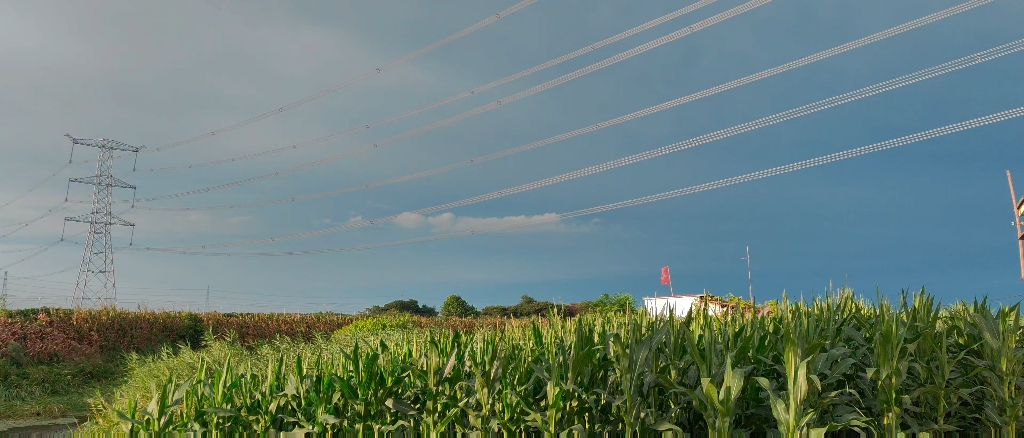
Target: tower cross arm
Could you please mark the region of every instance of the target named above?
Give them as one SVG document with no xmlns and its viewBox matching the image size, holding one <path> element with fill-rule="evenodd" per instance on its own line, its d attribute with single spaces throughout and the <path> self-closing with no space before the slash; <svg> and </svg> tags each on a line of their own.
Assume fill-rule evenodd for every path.
<svg viewBox="0 0 1024 438">
<path fill-rule="evenodd" d="M 108 178 L 99 178 L 95 176 L 89 176 L 91 177 L 77 178 L 70 178 L 69 181 L 72 182 L 92 185 L 97 186 L 123 188 L 136 190 L 137 187 L 118 178 L 110 175 Z"/>
<path fill-rule="evenodd" d="M 68 134 L 64 135 L 71 140 L 73 144 L 112 150 L 137 153 L 141 151 L 144 147 L 139 147 L 130 145 L 116 140 L 106 139 L 91 139 L 75 138 Z"/>
<path fill-rule="evenodd" d="M 82 215 L 71 217 L 65 217 L 65 221 L 86 223 L 102 225 L 116 225 L 129 227 L 133 227 L 136 225 L 112 214 L 104 214 L 88 213 Z"/>
</svg>

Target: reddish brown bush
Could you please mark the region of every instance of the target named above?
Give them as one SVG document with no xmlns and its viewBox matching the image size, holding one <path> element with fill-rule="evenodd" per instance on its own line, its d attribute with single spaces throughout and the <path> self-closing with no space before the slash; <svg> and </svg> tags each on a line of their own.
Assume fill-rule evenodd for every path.
<svg viewBox="0 0 1024 438">
<path fill-rule="evenodd" d="M 329 314 L 224 314 L 216 313 L 200 314 L 181 312 L 160 312 L 145 310 L 132 311 L 112 308 L 89 310 L 52 309 L 45 308 L 28 311 L 5 312 L 0 315 L 0 357 L 6 357 L 8 344 L 17 343 L 23 347 L 26 355 L 34 361 L 72 361 L 112 354 L 141 351 L 162 345 L 184 343 L 197 344 L 208 329 L 219 336 L 234 332 L 242 344 L 249 345 L 281 336 L 309 340 L 319 333 L 330 333 L 350 323 L 351 317 Z"/>
</svg>

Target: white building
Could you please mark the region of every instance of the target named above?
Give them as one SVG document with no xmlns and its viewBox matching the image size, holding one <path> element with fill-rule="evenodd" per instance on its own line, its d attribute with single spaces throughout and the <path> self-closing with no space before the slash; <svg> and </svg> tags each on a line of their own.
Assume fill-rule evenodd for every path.
<svg viewBox="0 0 1024 438">
<path fill-rule="evenodd" d="M 673 296 L 653 297 L 643 297 L 645 307 L 649 314 L 663 316 L 672 313 L 679 317 L 687 315 L 693 307 L 699 305 L 703 300 L 705 295 L 671 295 Z M 709 301 L 707 307 L 709 312 L 716 314 L 720 313 L 725 310 L 726 305 L 717 301 Z"/>
</svg>

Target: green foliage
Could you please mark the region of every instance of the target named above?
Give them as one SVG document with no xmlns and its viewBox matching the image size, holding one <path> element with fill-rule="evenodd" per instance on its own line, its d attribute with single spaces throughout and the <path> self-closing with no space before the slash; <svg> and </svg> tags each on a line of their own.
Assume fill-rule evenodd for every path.
<svg viewBox="0 0 1024 438">
<path fill-rule="evenodd" d="M 351 324 L 335 332 L 335 336 L 343 336 L 353 334 L 375 334 L 396 331 L 410 330 L 416 327 L 416 322 L 414 316 L 407 314 L 384 314 L 386 315 L 369 317 L 357 320 Z"/>
<path fill-rule="evenodd" d="M 553 312 L 557 314 L 564 314 L 567 306 L 561 305 L 557 305 L 548 301 L 539 301 L 528 295 L 522 295 L 520 302 L 512 306 L 505 306 L 495 305 L 484 307 L 481 311 L 481 315 L 489 317 L 512 317 L 516 318 L 545 317 Z"/>
<path fill-rule="evenodd" d="M 417 300 L 413 299 L 407 300 L 396 300 L 388 303 L 382 306 L 373 306 L 365 310 L 363 313 L 370 316 L 377 316 L 392 313 L 402 313 L 411 315 L 431 317 L 439 315 L 437 311 L 434 307 L 424 305 L 420 305 Z"/>
<path fill-rule="evenodd" d="M 185 329 L 181 340 L 187 345 L 196 348 L 200 347 L 203 341 L 206 330 L 203 319 L 197 313 L 185 313 L 182 317 Z"/>
<path fill-rule="evenodd" d="M 32 358 L 28 356 L 26 351 L 22 345 L 12 341 L 8 343 L 5 349 L 0 356 L 1 357 L 5 357 L 13 366 L 24 367 L 32 364 L 33 362 Z"/>
<path fill-rule="evenodd" d="M 600 295 L 598 299 L 593 301 L 586 301 L 579 303 L 581 313 L 616 314 L 623 314 L 636 311 L 638 304 L 636 299 L 633 295 L 624 293 L 618 293 L 613 295 L 605 294 Z"/>
<path fill-rule="evenodd" d="M 93 420 L 97 428 L 121 428 L 130 433 L 221 431 L 233 434 L 309 431 L 318 434 L 434 434 L 449 433 L 649 436 L 663 431 L 715 437 L 770 433 L 788 437 L 824 436 L 826 432 L 852 429 L 885 436 L 953 431 L 1011 436 L 1021 427 L 1021 392 L 1024 388 L 1024 339 L 1019 306 L 991 309 L 987 302 L 940 307 L 924 291 L 891 303 L 881 298 L 871 304 L 847 291 L 794 304 L 784 296 L 770 314 L 734 310 L 717 315 L 697 311 L 682 317 L 653 318 L 644 312 L 593 314 L 572 318 L 539 318 L 492 326 L 426 326 L 428 319 L 405 315 L 362 319 L 329 338 L 306 342 L 280 340 L 252 350 L 227 341 L 208 341 L 205 350 L 168 351 L 155 358 L 131 358 L 125 385 L 112 395 Z M 478 324 L 483 318 L 434 321 Z M 533 299 L 522 299 L 524 307 L 538 303 Z"/>
<path fill-rule="evenodd" d="M 448 296 L 441 307 L 440 316 L 445 317 L 456 317 L 463 318 L 475 316 L 480 313 L 476 308 L 472 306 L 461 297 L 453 294 Z"/>
<path fill-rule="evenodd" d="M 9 358 L 0 358 L 0 419 L 14 419 L 34 417 L 59 418 L 70 414 L 81 415 L 89 410 L 89 399 L 99 390 L 109 390 L 123 371 L 123 361 L 118 358 L 112 357 L 104 360 L 77 361 L 73 363 L 33 363 L 29 361 L 16 362 Z"/>
</svg>

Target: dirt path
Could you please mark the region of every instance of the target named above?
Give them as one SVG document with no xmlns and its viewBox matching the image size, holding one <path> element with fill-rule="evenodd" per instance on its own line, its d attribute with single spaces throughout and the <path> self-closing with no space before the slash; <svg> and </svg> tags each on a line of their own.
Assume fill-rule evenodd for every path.
<svg viewBox="0 0 1024 438">
<path fill-rule="evenodd" d="M 77 426 L 85 421 L 85 418 L 66 417 L 68 418 L 48 419 L 0 420 L 0 435 L 7 437 L 52 436 L 58 436 L 65 432 L 73 431 Z"/>
</svg>

